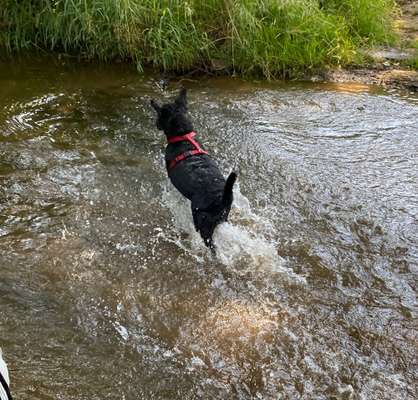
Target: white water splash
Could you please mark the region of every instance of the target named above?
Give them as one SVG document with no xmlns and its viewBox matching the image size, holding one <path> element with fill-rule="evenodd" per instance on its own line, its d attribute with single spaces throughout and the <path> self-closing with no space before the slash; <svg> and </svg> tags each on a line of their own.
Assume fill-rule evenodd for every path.
<svg viewBox="0 0 418 400">
<path fill-rule="evenodd" d="M 245 273 L 251 270 L 261 271 L 284 272 L 284 260 L 278 256 L 276 248 L 274 244 L 268 241 L 263 237 L 255 234 L 249 230 L 241 226 L 228 222 L 218 226 L 214 235 L 214 241 L 217 251 L 217 258 L 225 265 L 231 267 L 238 272 Z"/>
<path fill-rule="evenodd" d="M 213 237 L 216 248 L 216 257 L 224 265 L 232 269 L 235 273 L 244 274 L 255 272 L 281 273 L 292 280 L 301 283 L 305 282 L 304 278 L 300 277 L 285 266 L 285 261 L 278 255 L 277 246 L 273 240 L 267 238 L 274 236 L 274 228 L 270 222 L 252 211 L 249 200 L 240 192 L 239 185 L 234 187 L 234 201 L 228 222 L 220 224 L 216 229 Z M 201 238 L 194 228 L 189 201 L 184 198 L 170 183 L 163 188 L 163 202 L 171 212 L 173 224 L 177 233 L 177 238 L 167 238 L 200 261 L 210 256 L 209 250 L 205 247 Z M 185 233 L 188 237 L 179 237 L 178 233 Z"/>
<path fill-rule="evenodd" d="M 113 324 L 115 329 L 119 334 L 124 341 L 126 342 L 129 338 L 129 332 L 127 328 L 119 323 L 120 322 L 116 321 Z"/>
</svg>

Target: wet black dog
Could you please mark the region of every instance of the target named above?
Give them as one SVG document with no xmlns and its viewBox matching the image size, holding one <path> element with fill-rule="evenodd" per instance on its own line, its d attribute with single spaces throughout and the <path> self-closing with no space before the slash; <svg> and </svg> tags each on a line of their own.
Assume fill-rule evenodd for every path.
<svg viewBox="0 0 418 400">
<path fill-rule="evenodd" d="M 168 143 L 165 154 L 166 165 L 169 178 L 176 188 L 187 198 L 191 201 L 192 214 L 195 227 L 203 239 L 205 244 L 213 250 L 214 246 L 212 238 L 215 228 L 218 224 L 227 220 L 233 200 L 233 194 L 232 190 L 237 176 L 233 171 L 226 180 L 216 164 L 194 138 L 195 134 L 192 123 L 186 114 L 187 110 L 186 89 L 182 89 L 175 102 L 161 105 L 151 99 L 151 104 L 157 113 L 157 119 L 156 124 L 158 129 L 163 130 L 167 138 Z"/>
</svg>

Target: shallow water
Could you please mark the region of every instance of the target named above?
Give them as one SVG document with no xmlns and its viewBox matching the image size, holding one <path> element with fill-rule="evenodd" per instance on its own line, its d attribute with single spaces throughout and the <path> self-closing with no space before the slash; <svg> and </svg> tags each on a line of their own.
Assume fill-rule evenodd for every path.
<svg viewBox="0 0 418 400">
<path fill-rule="evenodd" d="M 215 235 L 219 253 L 216 260 L 207 252 L 193 228 L 188 203 L 169 185 L 163 165 L 164 138 L 154 127 L 154 115 L 147 102 L 151 96 L 164 100 L 176 93 L 176 82 L 163 92 L 154 77 L 142 77 L 127 66 L 77 65 L 62 61 L 0 63 L 0 345 L 9 364 L 13 391 L 17 399 L 417 399 L 418 149 L 418 97 L 407 93 L 387 92 L 363 85 L 262 84 L 222 78 L 182 81 L 189 89 L 190 112 L 197 132 L 226 175 L 233 168 L 240 174 L 229 224 L 221 225 Z"/>
</svg>

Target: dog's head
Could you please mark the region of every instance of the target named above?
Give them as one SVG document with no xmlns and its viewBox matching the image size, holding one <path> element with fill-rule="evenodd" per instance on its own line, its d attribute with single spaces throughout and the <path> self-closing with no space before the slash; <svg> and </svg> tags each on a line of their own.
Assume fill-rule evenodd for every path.
<svg viewBox="0 0 418 400">
<path fill-rule="evenodd" d="M 183 88 L 173 103 L 169 103 L 160 105 L 154 100 L 151 100 L 151 105 L 157 113 L 156 125 L 158 129 L 163 130 L 167 136 L 174 136 L 186 134 L 193 131 L 193 126 L 190 120 L 187 116 L 187 100 L 186 98 L 187 92 L 185 88 Z"/>
</svg>

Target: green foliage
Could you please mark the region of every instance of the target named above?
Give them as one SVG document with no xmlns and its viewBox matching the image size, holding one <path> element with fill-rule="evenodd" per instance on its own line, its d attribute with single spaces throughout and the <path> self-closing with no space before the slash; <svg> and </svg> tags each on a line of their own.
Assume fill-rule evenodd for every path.
<svg viewBox="0 0 418 400">
<path fill-rule="evenodd" d="M 414 69 L 418 71 L 418 38 L 409 41 L 404 43 L 406 47 L 411 53 L 410 57 L 406 60 L 404 60 L 402 64 L 407 67 L 413 68 Z"/>
<path fill-rule="evenodd" d="M 286 76 L 293 76 L 301 72 L 326 65 L 336 65 L 348 63 L 354 58 L 356 46 L 365 42 L 383 42 L 389 40 L 391 16 L 395 8 L 392 0 L 190 0 L 0 0 L 4 5 L 0 9 L 0 47 L 11 53 L 25 49 L 43 49 L 73 54 L 86 58 L 97 58 L 107 60 L 118 58 L 134 60 L 140 69 L 147 64 L 163 70 L 185 71 L 195 67 L 210 67 L 213 59 L 219 61 L 232 73 L 240 73 L 244 75 L 260 75 L 270 79 Z"/>
<path fill-rule="evenodd" d="M 418 71 L 418 49 L 416 49 L 414 55 L 406 61 L 406 65 Z"/>
<path fill-rule="evenodd" d="M 230 11 L 229 30 L 233 57 L 234 67 L 244 73 L 259 73 L 268 78 L 274 78 L 280 76 L 293 75 L 297 72 L 327 64 L 338 64 L 348 62 L 353 54 L 353 46 L 349 39 L 347 29 L 341 17 L 323 13 L 318 7 L 316 2 L 295 0 L 291 2 L 279 2 L 275 1 L 263 2 L 263 7 L 252 1 L 238 1 Z"/>
<path fill-rule="evenodd" d="M 418 54 L 412 58 L 411 59 L 410 61 L 409 59 L 408 65 L 416 70 L 418 70 Z"/>
<path fill-rule="evenodd" d="M 349 28 L 351 34 L 360 41 L 369 43 L 369 44 L 386 42 L 392 42 L 396 39 L 391 26 L 393 16 L 397 9 L 395 0 L 322 0 L 324 9 L 328 12 L 337 14 L 343 16 Z"/>
</svg>

